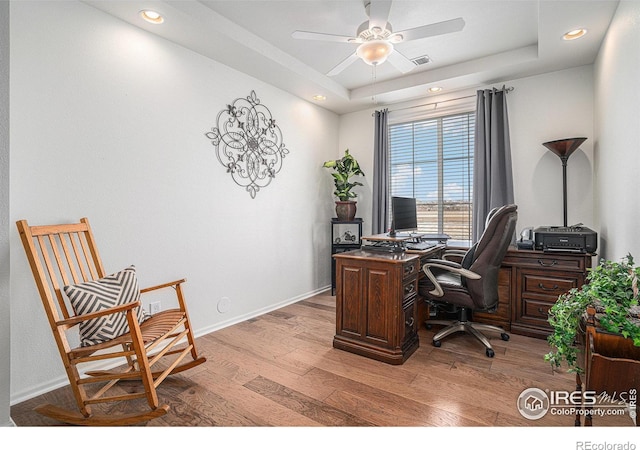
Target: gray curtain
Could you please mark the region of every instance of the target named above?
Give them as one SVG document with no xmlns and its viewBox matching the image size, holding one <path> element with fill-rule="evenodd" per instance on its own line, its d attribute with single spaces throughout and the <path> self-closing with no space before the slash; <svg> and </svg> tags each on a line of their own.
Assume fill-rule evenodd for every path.
<svg viewBox="0 0 640 450">
<path fill-rule="evenodd" d="M 388 108 L 375 112 L 374 140 L 373 183 L 372 216 L 372 234 L 379 234 L 384 233 L 388 230 L 388 226 L 389 198 L 388 200 L 389 176 L 388 162 L 389 154 L 388 119 Z"/>
<path fill-rule="evenodd" d="M 473 242 L 477 241 L 484 230 L 485 222 L 488 213 L 495 207 L 514 203 L 511 155 L 508 118 L 506 97 L 508 92 L 504 89 L 489 89 L 477 91 L 477 99 L 475 133 L 474 175 L 473 196 L 473 219 L 472 234 Z"/>
</svg>

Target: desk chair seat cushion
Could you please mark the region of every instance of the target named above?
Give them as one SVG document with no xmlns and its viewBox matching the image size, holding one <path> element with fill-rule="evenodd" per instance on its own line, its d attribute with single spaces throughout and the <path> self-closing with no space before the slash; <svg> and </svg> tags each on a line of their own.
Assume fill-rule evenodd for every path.
<svg viewBox="0 0 640 450">
<path fill-rule="evenodd" d="M 470 308 L 476 307 L 465 286 L 465 279 L 458 274 L 443 270 L 432 269 L 432 271 L 441 287 L 446 292 L 447 298 L 446 303 L 454 304 L 458 306 Z M 440 303 L 441 298 L 429 296 L 429 291 L 433 290 L 434 286 L 428 278 L 423 278 L 419 284 L 419 291 L 430 300 Z"/>
<path fill-rule="evenodd" d="M 70 302 L 76 315 L 83 315 L 128 303 L 138 301 L 140 297 L 140 292 L 134 265 L 123 270 L 96 280 L 64 286 L 63 290 Z M 116 313 L 82 322 L 79 327 L 80 337 L 82 347 L 94 345 L 111 340 L 129 332 L 129 328 L 125 313 Z M 137 319 L 141 323 L 151 316 L 140 306 L 137 310 Z"/>
</svg>

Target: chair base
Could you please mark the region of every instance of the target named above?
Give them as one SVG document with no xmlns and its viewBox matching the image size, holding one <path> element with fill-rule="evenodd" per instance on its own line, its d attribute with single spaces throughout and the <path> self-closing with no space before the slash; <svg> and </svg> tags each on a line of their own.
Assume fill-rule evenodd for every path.
<svg viewBox="0 0 640 450">
<path fill-rule="evenodd" d="M 440 347 L 442 339 L 456 332 L 464 332 L 473 336 L 481 342 L 485 347 L 485 352 L 487 357 L 493 357 L 495 353 L 487 337 L 482 334 L 481 331 L 488 332 L 495 332 L 500 333 L 501 339 L 505 341 L 509 341 L 509 336 L 504 329 L 496 326 L 463 320 L 452 321 L 430 320 L 426 322 L 427 329 L 434 324 L 447 326 L 435 334 L 433 338 L 433 346 Z"/>
</svg>

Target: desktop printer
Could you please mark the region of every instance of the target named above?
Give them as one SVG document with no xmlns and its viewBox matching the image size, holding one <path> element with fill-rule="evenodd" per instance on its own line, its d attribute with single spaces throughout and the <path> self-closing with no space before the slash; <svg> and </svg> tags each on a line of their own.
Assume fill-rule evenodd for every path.
<svg viewBox="0 0 640 450">
<path fill-rule="evenodd" d="M 534 235 L 535 249 L 547 252 L 560 251 L 580 253 L 594 253 L 597 247 L 597 233 L 590 229 L 581 225 L 575 225 L 566 227 L 554 226 L 549 226 L 539 227 L 534 230 Z"/>
</svg>

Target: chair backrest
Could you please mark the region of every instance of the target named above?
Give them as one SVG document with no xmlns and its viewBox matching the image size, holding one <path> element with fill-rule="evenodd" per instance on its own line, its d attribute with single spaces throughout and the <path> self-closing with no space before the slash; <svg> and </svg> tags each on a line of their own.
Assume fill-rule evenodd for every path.
<svg viewBox="0 0 640 450">
<path fill-rule="evenodd" d="M 493 210 L 489 213 L 486 226 L 482 235 L 465 257 L 463 266 L 480 275 L 480 279 L 476 280 L 466 279 L 466 287 L 477 308 L 487 310 L 494 309 L 498 303 L 498 275 L 502 262 L 515 233 L 517 218 L 517 205 L 507 205 Z"/>
<path fill-rule="evenodd" d="M 63 286 L 98 279 L 106 276 L 87 218 L 82 218 L 79 223 L 60 225 L 29 226 L 26 220 L 17 221 L 18 230 L 44 307 L 51 326 L 55 334 L 57 322 L 75 315 L 61 290 Z"/>
</svg>

